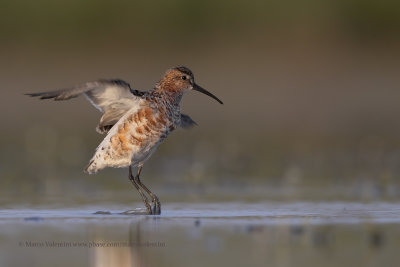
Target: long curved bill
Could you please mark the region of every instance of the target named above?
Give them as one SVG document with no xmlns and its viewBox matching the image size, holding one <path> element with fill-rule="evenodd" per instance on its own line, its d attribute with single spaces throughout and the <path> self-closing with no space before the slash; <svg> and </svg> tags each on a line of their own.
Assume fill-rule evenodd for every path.
<svg viewBox="0 0 400 267">
<path fill-rule="evenodd" d="M 223 102 L 214 95 L 208 91 L 196 84 L 193 85 L 193 90 L 195 90 L 200 92 L 213 98 L 221 104 L 223 104 Z"/>
</svg>

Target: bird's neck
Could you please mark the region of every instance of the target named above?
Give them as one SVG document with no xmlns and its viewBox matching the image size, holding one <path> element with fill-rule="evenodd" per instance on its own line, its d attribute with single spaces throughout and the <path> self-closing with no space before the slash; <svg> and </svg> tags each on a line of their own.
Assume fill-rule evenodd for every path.
<svg viewBox="0 0 400 267">
<path fill-rule="evenodd" d="M 162 90 L 156 87 L 154 92 L 161 97 L 162 101 L 169 106 L 173 107 L 177 109 L 180 109 L 180 104 L 183 94 L 183 92 L 176 91 Z"/>
</svg>

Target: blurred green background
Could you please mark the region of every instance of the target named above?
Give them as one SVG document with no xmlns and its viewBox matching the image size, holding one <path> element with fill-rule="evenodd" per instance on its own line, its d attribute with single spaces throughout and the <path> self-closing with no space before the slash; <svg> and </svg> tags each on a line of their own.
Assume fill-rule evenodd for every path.
<svg viewBox="0 0 400 267">
<path fill-rule="evenodd" d="M 208 98 L 195 92 L 188 93 L 183 100 L 182 109 L 200 125 L 189 131 L 179 130 L 167 139 L 143 168 L 142 180 L 165 201 L 200 201 L 233 199 L 243 201 L 281 199 L 318 199 L 395 200 L 400 198 L 400 123 L 398 119 L 400 112 L 400 1 L 314 1 L 248 1 L 99 1 L 1 0 L 0 5 L 0 123 L 0 203 L 56 203 L 139 200 L 128 181 L 127 170 L 106 170 L 93 177 L 82 172 L 102 137 L 94 131 L 100 115 L 83 97 L 65 102 L 42 101 L 26 97 L 24 93 L 58 89 L 100 78 L 120 78 L 130 82 L 135 89 L 146 90 L 152 88 L 167 68 L 182 64 L 192 69 L 198 83 L 224 100 L 223 106 Z"/>
</svg>

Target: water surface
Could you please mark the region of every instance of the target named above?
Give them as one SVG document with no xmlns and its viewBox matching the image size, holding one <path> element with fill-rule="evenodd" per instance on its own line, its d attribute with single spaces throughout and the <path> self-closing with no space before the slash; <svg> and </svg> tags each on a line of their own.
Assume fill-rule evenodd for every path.
<svg viewBox="0 0 400 267">
<path fill-rule="evenodd" d="M 399 260 L 398 249 L 400 245 L 400 203 L 374 202 L 369 203 L 341 202 L 314 203 L 310 202 L 285 202 L 241 203 L 230 202 L 226 203 L 187 204 L 181 203 L 165 204 L 161 216 L 131 215 L 122 215 L 118 213 L 133 208 L 127 205 L 56 207 L 39 206 L 33 209 L 8 208 L 0 211 L 0 266 L 30 265 L 35 266 L 77 266 L 81 265 L 100 266 L 203 266 L 207 264 L 229 266 L 335 266 L 394 266 Z M 111 215 L 93 214 L 100 210 L 109 210 Z"/>
</svg>

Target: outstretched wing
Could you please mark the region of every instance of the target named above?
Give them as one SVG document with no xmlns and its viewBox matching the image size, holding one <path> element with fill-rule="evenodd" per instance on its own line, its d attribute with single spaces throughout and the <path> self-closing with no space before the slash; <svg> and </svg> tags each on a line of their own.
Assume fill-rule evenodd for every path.
<svg viewBox="0 0 400 267">
<path fill-rule="evenodd" d="M 133 106 L 139 101 L 144 92 L 132 89 L 128 83 L 122 80 L 115 79 L 113 80 L 106 80 L 99 80 L 82 84 L 72 88 L 46 92 L 38 93 L 32 93 L 26 94 L 35 97 L 40 97 L 40 99 L 53 99 L 57 101 L 66 100 L 77 97 L 82 94 L 88 99 L 90 103 L 94 105 L 103 115 L 100 120 L 100 122 L 96 129 L 100 133 L 105 133 Z"/>
<path fill-rule="evenodd" d="M 185 129 L 189 129 L 197 125 L 197 124 L 193 119 L 192 120 L 190 116 L 183 114 L 181 114 L 181 121 L 180 126 Z"/>
</svg>

